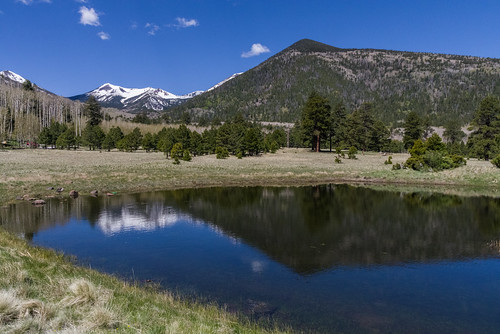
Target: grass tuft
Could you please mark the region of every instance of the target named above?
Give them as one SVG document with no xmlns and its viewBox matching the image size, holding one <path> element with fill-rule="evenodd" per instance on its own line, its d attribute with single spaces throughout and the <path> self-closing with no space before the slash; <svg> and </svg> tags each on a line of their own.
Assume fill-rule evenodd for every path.
<svg viewBox="0 0 500 334">
<path fill-rule="evenodd" d="M 11 291 L 0 291 L 0 324 L 8 324 L 14 321 L 19 318 L 19 301 L 15 294 Z"/>
</svg>

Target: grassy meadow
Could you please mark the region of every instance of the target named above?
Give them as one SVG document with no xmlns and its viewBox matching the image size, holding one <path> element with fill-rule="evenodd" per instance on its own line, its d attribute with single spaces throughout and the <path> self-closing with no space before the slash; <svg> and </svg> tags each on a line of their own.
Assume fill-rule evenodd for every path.
<svg viewBox="0 0 500 334">
<path fill-rule="evenodd" d="M 404 191 L 436 191 L 466 195 L 500 196 L 499 188 L 500 171 L 489 162 L 474 160 L 467 161 L 467 165 L 453 170 L 431 173 L 408 170 L 392 170 L 392 165 L 383 164 L 388 158 L 378 153 L 359 153 L 356 160 L 343 159 L 341 164 L 335 163 L 335 153 L 314 153 L 304 149 L 283 149 L 274 154 L 239 159 L 232 157 L 222 160 L 209 156 L 194 157 L 192 161 L 175 165 L 161 153 L 148 153 L 139 151 L 134 153 L 37 149 L 0 151 L 0 205 L 4 205 L 26 195 L 32 198 L 55 196 L 68 196 L 70 190 L 78 190 L 84 196 L 92 191 L 121 193 L 193 187 L 272 185 L 301 185 L 327 183 L 354 183 L 376 188 Z M 249 333 L 274 332 L 213 306 L 182 300 L 168 292 L 159 290 L 152 286 L 137 286 L 91 270 L 73 265 L 67 257 L 49 250 L 33 247 L 24 241 L 0 229 L 0 333 L 48 332 L 55 333 Z M 393 163 L 403 163 L 409 156 L 405 154 L 393 154 Z M 52 188 L 64 187 L 62 194 L 57 194 Z"/>
<path fill-rule="evenodd" d="M 392 170 L 392 165 L 384 165 L 388 157 L 377 153 L 359 153 L 356 160 L 342 159 L 342 164 L 335 163 L 335 154 L 328 152 L 316 153 L 303 149 L 283 149 L 274 154 L 266 154 L 256 157 L 216 159 L 214 155 L 194 157 L 192 161 L 175 165 L 161 153 L 149 153 L 138 151 L 133 153 L 96 151 L 38 150 L 22 150 L 0 151 L 0 203 L 10 202 L 21 196 L 40 197 L 56 195 L 55 191 L 47 188 L 65 188 L 63 195 L 73 189 L 78 191 L 83 195 L 97 189 L 100 193 L 111 192 L 119 193 L 194 187 L 221 186 L 281 185 L 300 185 L 326 183 L 360 183 L 369 186 L 399 188 L 403 191 L 409 189 L 449 192 L 465 195 L 482 195 L 499 196 L 500 170 L 487 161 L 468 160 L 467 165 L 456 169 L 432 173 L 409 170 Z M 408 154 L 393 154 L 393 163 L 402 163 L 408 158 Z"/>
</svg>

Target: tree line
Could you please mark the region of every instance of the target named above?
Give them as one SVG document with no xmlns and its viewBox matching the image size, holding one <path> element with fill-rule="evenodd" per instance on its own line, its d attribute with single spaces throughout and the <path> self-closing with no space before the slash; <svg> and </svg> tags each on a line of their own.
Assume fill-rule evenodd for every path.
<svg viewBox="0 0 500 334">
<path fill-rule="evenodd" d="M 285 146 L 287 142 L 287 135 L 283 129 L 276 129 L 272 131 L 267 131 L 260 125 L 246 121 L 242 116 L 238 115 L 231 120 L 220 125 L 208 128 L 201 133 L 191 130 L 183 123 L 176 128 L 172 127 L 165 127 L 157 133 L 142 133 L 138 126 L 131 132 L 125 135 L 120 127 L 113 127 L 105 134 L 100 126 L 103 117 L 100 106 L 94 98 L 90 97 L 83 108 L 87 121 L 81 136 L 74 136 L 74 129 L 70 126 L 57 122 L 52 122 L 50 126 L 43 129 L 38 138 L 39 143 L 47 147 L 66 149 L 75 148 L 80 145 L 87 146 L 91 150 L 109 150 L 116 149 L 127 152 L 132 152 L 141 148 L 147 152 L 154 151 L 164 152 L 167 158 L 188 160 L 191 155 L 217 154 L 217 158 L 224 158 L 233 155 L 240 157 L 256 155 L 266 152 L 274 152 L 281 147 Z"/>
<path fill-rule="evenodd" d="M 411 156 L 403 167 L 420 170 L 425 169 L 437 170 L 457 167 L 466 163 L 464 156 L 472 157 L 492 161 L 496 166 L 500 165 L 500 101 L 498 97 L 488 96 L 481 101 L 470 124 L 471 134 L 466 144 L 464 141 L 466 135 L 461 129 L 459 121 L 455 119 L 447 122 L 443 135 L 447 142 L 443 142 L 441 137 L 435 133 L 430 136 L 429 125 L 427 119 L 421 117 L 415 112 L 409 112 L 403 125 L 404 133 L 402 141 L 390 139 L 390 132 L 386 125 L 374 116 L 372 104 L 364 102 L 360 107 L 348 115 L 342 101 L 338 101 L 332 108 L 327 98 L 313 92 L 309 97 L 303 109 L 300 122 L 296 126 L 294 138 L 299 142 L 317 152 L 326 147 L 333 148 L 337 151 L 348 148 L 352 151 L 361 150 L 393 152 L 401 152 L 407 149 Z"/>
</svg>

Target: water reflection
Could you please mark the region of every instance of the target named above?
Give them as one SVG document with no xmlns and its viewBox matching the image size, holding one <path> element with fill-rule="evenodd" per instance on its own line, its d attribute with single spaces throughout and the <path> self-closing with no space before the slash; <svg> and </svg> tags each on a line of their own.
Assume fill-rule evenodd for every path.
<svg viewBox="0 0 500 334">
<path fill-rule="evenodd" d="M 314 187 L 265 188 L 225 188 L 193 189 L 97 198 L 81 196 L 77 199 L 51 200 L 43 208 L 32 208 L 24 203 L 9 206 L 1 211 L 0 224 L 8 230 L 17 234 L 24 234 L 29 240 L 40 231 L 59 225 L 67 224 L 72 219 L 85 220 L 108 236 L 127 231 L 147 232 L 170 226 L 179 221 L 210 224 L 213 230 L 256 247 L 275 260 L 302 274 L 309 274 L 337 266 L 357 266 L 485 257 L 499 255 L 498 242 L 500 238 L 500 200 L 493 198 L 466 198 L 439 194 L 382 192 L 343 185 L 325 185 Z M 262 265 L 256 263 L 251 265 L 255 272 L 262 270 Z"/>
</svg>

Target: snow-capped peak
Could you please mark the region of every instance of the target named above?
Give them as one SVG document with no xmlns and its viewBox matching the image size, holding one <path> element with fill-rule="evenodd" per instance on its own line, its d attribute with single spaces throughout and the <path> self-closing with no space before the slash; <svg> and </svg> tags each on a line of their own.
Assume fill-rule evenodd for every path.
<svg viewBox="0 0 500 334">
<path fill-rule="evenodd" d="M 26 79 L 19 75 L 11 71 L 5 70 L 7 71 L 1 71 L 0 74 L 1 75 L 9 79 L 22 84 L 23 83 L 27 80 Z"/>
<path fill-rule="evenodd" d="M 207 90 L 207 92 L 215 89 L 221 86 L 227 82 L 242 74 L 244 72 L 239 72 L 241 73 L 236 73 L 231 76 L 228 78 L 220 82 Z"/>
</svg>

